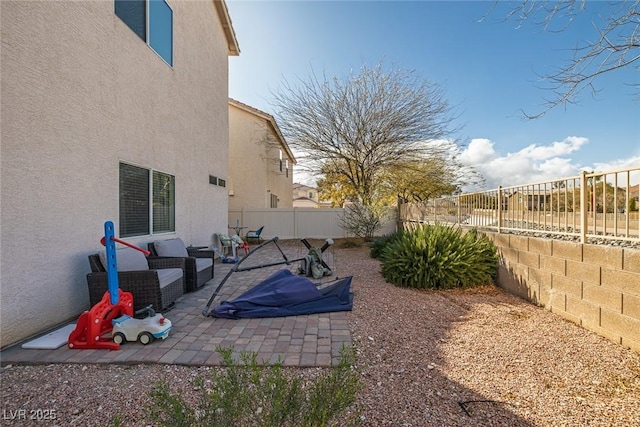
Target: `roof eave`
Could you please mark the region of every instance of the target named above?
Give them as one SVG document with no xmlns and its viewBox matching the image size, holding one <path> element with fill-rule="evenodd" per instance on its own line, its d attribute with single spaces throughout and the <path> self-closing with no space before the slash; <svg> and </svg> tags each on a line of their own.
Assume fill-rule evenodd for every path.
<svg viewBox="0 0 640 427">
<path fill-rule="evenodd" d="M 226 3 L 224 0 L 213 0 L 214 5 L 217 11 L 220 18 L 224 33 L 227 40 L 228 50 L 228 56 L 239 56 L 240 52 L 239 46 Z"/>
</svg>

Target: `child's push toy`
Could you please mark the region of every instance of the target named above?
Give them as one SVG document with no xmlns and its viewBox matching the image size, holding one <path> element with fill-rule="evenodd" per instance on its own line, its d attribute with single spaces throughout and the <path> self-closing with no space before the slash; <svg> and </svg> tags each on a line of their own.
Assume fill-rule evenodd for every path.
<svg viewBox="0 0 640 427">
<path fill-rule="evenodd" d="M 156 314 L 151 305 L 140 310 L 136 311 L 136 315 L 144 315 L 147 317 L 141 318 L 133 318 L 126 314 L 112 320 L 113 328 L 112 333 L 113 341 L 118 344 L 122 344 L 125 341 L 139 341 L 142 345 L 147 345 L 155 339 L 166 339 L 172 327 L 171 321 L 160 314 Z"/>
<path fill-rule="evenodd" d="M 142 252 L 148 256 L 149 252 L 136 246 L 118 239 L 114 235 L 114 225 L 110 220 L 104 224 L 105 236 L 100 242 L 106 247 L 107 276 L 108 288 L 101 301 L 96 304 L 88 311 L 82 312 L 75 328 L 70 334 L 68 340 L 68 347 L 75 349 L 104 349 L 117 350 L 123 339 L 112 340 L 112 333 L 114 329 L 114 323 L 126 323 L 125 319 L 119 320 L 125 316 L 131 319 L 133 315 L 133 295 L 128 292 L 124 292 L 119 288 L 115 244 L 117 242 Z M 171 328 L 171 322 L 164 318 L 164 326 L 161 332 L 153 328 L 148 331 L 152 338 L 154 333 L 167 334 Z M 152 340 L 145 333 L 145 338 L 139 338 L 144 345 Z M 130 336 L 124 333 L 125 337 Z"/>
</svg>

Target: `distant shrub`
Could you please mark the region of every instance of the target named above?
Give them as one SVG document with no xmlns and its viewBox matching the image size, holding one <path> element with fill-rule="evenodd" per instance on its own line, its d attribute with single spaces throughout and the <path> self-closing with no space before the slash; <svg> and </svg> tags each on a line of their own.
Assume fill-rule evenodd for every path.
<svg viewBox="0 0 640 427">
<path fill-rule="evenodd" d="M 482 285 L 493 282 L 497 272 L 498 257 L 495 245 L 484 235 L 480 235 L 475 228 L 463 234 L 461 229 L 437 224 L 435 225 L 425 225 L 412 231 L 405 232 L 386 245 L 381 254 L 383 276 L 389 282 L 402 287 L 409 287 L 421 289 L 442 289 Z"/>
<path fill-rule="evenodd" d="M 343 212 L 339 219 L 339 226 L 350 233 L 367 241 L 372 241 L 375 233 L 382 228 L 385 221 L 389 218 L 390 212 L 390 208 L 381 204 L 373 205 L 365 205 L 359 202 L 346 205 Z"/>
</svg>

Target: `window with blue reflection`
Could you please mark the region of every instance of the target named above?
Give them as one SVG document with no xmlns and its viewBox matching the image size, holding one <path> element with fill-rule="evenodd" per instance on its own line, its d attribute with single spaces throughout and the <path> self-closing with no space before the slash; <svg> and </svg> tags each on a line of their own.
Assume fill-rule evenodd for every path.
<svg viewBox="0 0 640 427">
<path fill-rule="evenodd" d="M 115 14 L 136 34 L 144 41 L 162 58 L 171 66 L 173 65 L 173 11 L 165 0 L 114 0 Z"/>
<path fill-rule="evenodd" d="M 136 34 L 143 40 L 146 41 L 146 0 L 115 0 L 115 14 Z"/>
<path fill-rule="evenodd" d="M 149 0 L 149 19 L 148 42 L 152 49 L 166 61 L 170 65 L 172 65 L 172 53 L 173 36 L 172 32 L 173 26 L 173 12 L 165 0 Z"/>
</svg>

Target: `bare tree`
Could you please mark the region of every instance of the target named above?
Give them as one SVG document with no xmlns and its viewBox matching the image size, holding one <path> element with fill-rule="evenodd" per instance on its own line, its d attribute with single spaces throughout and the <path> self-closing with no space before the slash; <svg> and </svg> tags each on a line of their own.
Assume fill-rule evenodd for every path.
<svg viewBox="0 0 640 427">
<path fill-rule="evenodd" d="M 414 72 L 395 67 L 385 72 L 381 63 L 371 69 L 364 65 L 357 74 L 352 72 L 347 78 L 319 79 L 313 72 L 307 81 L 299 80 L 297 87 L 285 82 L 282 88 L 272 93 L 278 122 L 290 145 L 296 152 L 300 166 L 312 173 L 333 174 L 344 177 L 364 206 L 371 206 L 375 203 L 376 189 L 384 178 L 384 171 L 391 167 L 426 158 L 444 149 L 423 142 L 447 137 L 455 131 L 450 127 L 454 116 L 440 86 L 418 77 Z"/>
<path fill-rule="evenodd" d="M 601 16 L 599 22 L 593 22 L 594 30 L 592 41 L 583 42 L 573 49 L 573 54 L 567 64 L 546 75 L 541 76 L 546 85 L 542 88 L 552 91 L 553 96 L 545 100 L 545 107 L 541 112 L 532 115 L 523 112 L 525 118 L 532 119 L 540 117 L 556 106 L 577 103 L 579 95 L 587 89 L 594 96 L 598 91 L 593 82 L 600 76 L 627 67 L 640 68 L 640 0 L 609 2 L 612 13 L 608 16 Z M 508 10 L 505 20 L 517 20 L 520 26 L 527 20 L 533 20 L 547 31 L 562 31 L 572 24 L 579 14 L 583 13 L 593 4 L 601 2 L 581 0 L 521 0 Z M 496 0 L 491 11 L 483 19 L 496 10 L 500 2 Z M 629 84 L 638 86 L 638 79 Z"/>
</svg>

